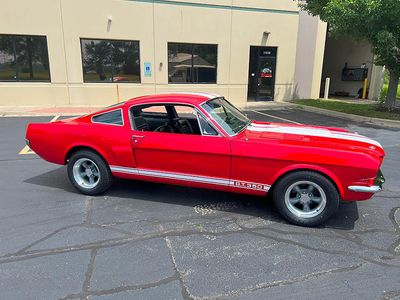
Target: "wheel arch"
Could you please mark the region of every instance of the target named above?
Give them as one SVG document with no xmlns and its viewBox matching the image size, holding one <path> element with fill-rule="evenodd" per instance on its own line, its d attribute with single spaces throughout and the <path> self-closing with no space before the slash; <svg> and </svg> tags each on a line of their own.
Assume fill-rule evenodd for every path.
<svg viewBox="0 0 400 300">
<path fill-rule="evenodd" d="M 323 176 L 332 182 L 338 191 L 341 198 L 344 194 L 344 188 L 341 182 L 337 176 L 332 172 L 324 168 L 316 166 L 310 165 L 294 165 L 281 170 L 277 173 L 274 176 L 272 182 L 274 183 L 271 185 L 270 192 L 273 192 L 273 190 L 278 181 L 285 176 L 289 174 L 301 171 L 311 171 L 319 174 Z"/>
<path fill-rule="evenodd" d="M 64 157 L 64 164 L 68 164 L 69 159 L 71 158 L 73 154 L 81 150 L 88 150 L 93 152 L 97 154 L 109 165 L 109 162 L 108 162 L 104 153 L 95 147 L 94 147 L 90 145 L 76 145 L 71 147 L 70 147 L 68 151 L 66 153 Z"/>
</svg>

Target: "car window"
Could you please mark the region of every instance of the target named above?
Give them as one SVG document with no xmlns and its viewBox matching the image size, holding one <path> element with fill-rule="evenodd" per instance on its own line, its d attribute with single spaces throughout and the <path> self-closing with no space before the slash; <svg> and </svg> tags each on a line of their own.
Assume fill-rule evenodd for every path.
<svg viewBox="0 0 400 300">
<path fill-rule="evenodd" d="M 158 104 L 153 106 L 143 105 L 134 106 L 130 108 L 130 118 L 132 123 L 132 127 L 134 130 L 143 131 L 157 132 L 165 134 L 183 134 L 213 136 L 218 136 L 219 134 L 217 130 L 210 124 L 208 120 L 197 111 L 194 107 L 189 105 L 169 104 L 162 105 Z"/>
<path fill-rule="evenodd" d="M 205 118 L 202 114 L 198 113 L 197 112 L 198 121 L 199 119 L 200 128 L 202 135 L 209 136 L 218 136 L 219 134 Z"/>
<path fill-rule="evenodd" d="M 95 123 L 109 124 L 112 125 L 123 125 L 123 120 L 122 116 L 121 109 L 120 109 L 109 112 L 108 112 L 94 116 L 92 117 L 92 121 Z"/>
<path fill-rule="evenodd" d="M 194 108 L 190 106 L 179 105 L 175 105 L 174 107 L 177 115 L 179 118 L 183 118 L 187 117 L 192 118 L 196 118 L 196 114 Z"/>
<path fill-rule="evenodd" d="M 217 123 L 230 135 L 234 135 L 240 132 L 250 124 L 251 120 L 244 115 L 236 108 L 226 100 L 223 98 L 215 98 L 201 105 Z"/>
<path fill-rule="evenodd" d="M 166 107 L 163 105 L 157 105 L 155 106 L 151 106 L 142 108 L 141 111 L 142 113 L 149 114 L 158 114 L 162 115 L 162 114 L 166 115 L 167 114 Z"/>
</svg>

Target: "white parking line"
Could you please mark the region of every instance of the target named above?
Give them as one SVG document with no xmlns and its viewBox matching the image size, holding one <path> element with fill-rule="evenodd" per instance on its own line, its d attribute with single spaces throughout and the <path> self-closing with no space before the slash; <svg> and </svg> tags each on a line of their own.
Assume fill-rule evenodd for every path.
<svg viewBox="0 0 400 300">
<path fill-rule="evenodd" d="M 48 122 L 54 122 L 61 116 L 59 115 L 57 116 L 56 116 L 52 119 Z"/>
<path fill-rule="evenodd" d="M 27 145 L 18 153 L 21 155 L 35 154 L 34 150 L 33 152 Z M 60 115 L 53 117 L 54 118 L 49 121 L 50 122 L 54 122 L 61 116 Z"/>
<path fill-rule="evenodd" d="M 300 123 L 287 119 L 275 116 L 261 112 L 254 110 L 250 110 L 253 112 L 266 116 L 277 119 L 288 122 L 299 125 L 303 125 L 304 124 Z"/>
</svg>

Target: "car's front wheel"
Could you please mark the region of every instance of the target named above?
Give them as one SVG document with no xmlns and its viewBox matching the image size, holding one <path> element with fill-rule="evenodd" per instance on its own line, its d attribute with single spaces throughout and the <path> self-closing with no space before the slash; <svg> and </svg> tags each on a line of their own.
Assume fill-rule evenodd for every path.
<svg viewBox="0 0 400 300">
<path fill-rule="evenodd" d="M 69 180 L 77 190 L 84 194 L 91 195 L 97 195 L 106 191 L 112 184 L 113 178 L 110 170 L 107 164 L 101 156 L 94 152 L 89 150 L 80 150 L 73 154 L 70 159 L 67 167 Z"/>
<path fill-rule="evenodd" d="M 274 188 L 273 194 L 274 204 L 282 216 L 291 223 L 302 226 L 317 226 L 326 222 L 337 210 L 339 203 L 339 195 L 337 189 L 329 179 L 318 173 L 307 171 L 299 171 L 287 175 L 280 179 Z"/>
</svg>

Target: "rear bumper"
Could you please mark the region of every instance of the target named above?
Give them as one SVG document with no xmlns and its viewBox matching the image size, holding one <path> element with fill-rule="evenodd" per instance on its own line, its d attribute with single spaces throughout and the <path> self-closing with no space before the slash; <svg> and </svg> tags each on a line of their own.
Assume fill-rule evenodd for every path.
<svg viewBox="0 0 400 300">
<path fill-rule="evenodd" d="M 353 192 L 371 193 L 376 193 L 382 190 L 383 189 L 379 186 L 373 186 L 367 187 L 369 186 L 349 186 L 348 189 Z"/>
</svg>

